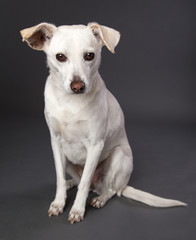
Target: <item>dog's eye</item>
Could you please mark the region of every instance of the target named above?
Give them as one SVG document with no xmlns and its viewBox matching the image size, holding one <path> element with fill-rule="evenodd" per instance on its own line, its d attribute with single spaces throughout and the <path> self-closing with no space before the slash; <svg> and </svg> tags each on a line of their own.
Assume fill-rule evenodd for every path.
<svg viewBox="0 0 196 240">
<path fill-rule="evenodd" d="M 63 54 L 62 53 L 58 53 L 57 55 L 56 53 L 56 58 L 59 62 L 63 62 L 67 61 L 67 57 Z"/>
<path fill-rule="evenodd" d="M 86 61 L 90 61 L 94 59 L 94 53 L 86 53 L 84 54 L 84 58 Z"/>
</svg>

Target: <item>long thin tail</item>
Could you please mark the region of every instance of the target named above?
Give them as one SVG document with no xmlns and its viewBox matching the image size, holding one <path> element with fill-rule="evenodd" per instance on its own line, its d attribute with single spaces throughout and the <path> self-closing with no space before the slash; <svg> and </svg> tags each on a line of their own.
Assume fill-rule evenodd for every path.
<svg viewBox="0 0 196 240">
<path fill-rule="evenodd" d="M 185 206 L 188 204 L 179 201 L 170 199 L 162 198 L 146 192 L 139 190 L 129 186 L 126 186 L 124 190 L 122 191 L 122 195 L 126 197 L 134 200 L 139 201 L 148 205 L 155 207 L 166 207 L 181 206 Z"/>
</svg>

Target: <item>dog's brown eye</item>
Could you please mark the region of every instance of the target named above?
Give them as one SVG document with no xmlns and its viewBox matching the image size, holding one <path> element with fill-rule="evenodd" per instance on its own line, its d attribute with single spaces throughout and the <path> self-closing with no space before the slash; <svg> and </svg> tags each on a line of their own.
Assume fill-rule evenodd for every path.
<svg viewBox="0 0 196 240">
<path fill-rule="evenodd" d="M 84 54 L 84 58 L 86 61 L 90 61 L 94 59 L 94 53 L 86 53 Z"/>
<path fill-rule="evenodd" d="M 56 53 L 56 58 L 59 62 L 63 62 L 67 61 L 67 57 L 63 54 L 62 53 L 58 53 L 57 55 Z"/>
</svg>

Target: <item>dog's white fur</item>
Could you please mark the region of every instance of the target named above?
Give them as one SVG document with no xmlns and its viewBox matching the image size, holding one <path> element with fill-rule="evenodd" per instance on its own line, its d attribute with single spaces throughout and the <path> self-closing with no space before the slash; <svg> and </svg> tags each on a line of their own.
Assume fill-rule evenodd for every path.
<svg viewBox="0 0 196 240">
<path fill-rule="evenodd" d="M 101 49 L 104 44 L 113 54 L 115 48 L 119 41 L 120 37 L 120 33 L 113 29 L 95 23 L 91 23 L 86 26 L 82 25 L 64 26 L 57 27 L 51 24 L 46 23 L 42 23 L 33 27 L 22 30 L 21 34 L 23 38 L 33 49 L 45 51 L 50 72 L 45 88 L 45 116 L 50 132 L 56 170 L 57 182 L 56 196 L 49 209 L 49 216 L 56 215 L 63 212 L 67 195 L 65 191 L 78 184 L 78 190 L 76 198 L 72 208 L 69 214 L 69 219 L 70 223 L 82 221 L 84 215 L 87 196 L 91 189 L 100 195 L 93 199 L 91 204 L 98 208 L 103 206 L 115 194 L 125 196 L 145 203 L 152 206 L 166 207 L 186 204 L 175 200 L 164 199 L 127 186 L 133 167 L 132 151 L 129 145 L 124 126 L 124 117 L 121 109 L 118 103 L 114 97 L 107 89 L 98 71 L 101 59 Z M 81 94 L 74 94 L 70 86 L 74 76 L 78 76 L 85 84 L 85 92 Z M 55 56 L 58 53 L 63 53 L 67 58 L 67 62 L 58 62 Z M 85 61 L 83 55 L 93 51 L 95 58 L 91 61 Z M 73 178 L 70 180 L 66 181 L 66 172 Z"/>
</svg>

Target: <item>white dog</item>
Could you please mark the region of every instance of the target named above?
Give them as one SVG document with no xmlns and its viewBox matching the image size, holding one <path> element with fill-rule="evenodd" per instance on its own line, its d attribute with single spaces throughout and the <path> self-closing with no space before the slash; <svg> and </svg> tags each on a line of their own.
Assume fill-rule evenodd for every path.
<svg viewBox="0 0 196 240">
<path fill-rule="evenodd" d="M 113 53 L 115 48 L 119 41 L 120 37 L 120 33 L 114 29 L 100 25 L 96 23 L 91 23 L 86 26 L 82 25 L 64 26 L 57 27 L 51 24 L 46 23 L 42 23 L 33 27 L 22 30 L 21 33 L 23 40 L 27 42 L 30 47 L 36 50 L 42 50 L 46 53 L 50 74 L 47 80 L 45 88 L 45 116 L 50 132 L 56 170 L 57 182 L 56 196 L 49 209 L 49 216 L 56 215 L 63 212 L 67 196 L 66 191 L 76 185 L 78 185 L 78 190 L 76 198 L 68 218 L 71 223 L 80 222 L 84 217 L 86 201 L 90 189 L 100 195 L 93 199 L 91 203 L 93 207 L 99 208 L 104 206 L 109 199 L 116 194 L 124 196 L 144 203 L 152 206 L 161 207 L 168 207 L 186 204 L 178 201 L 161 198 L 135 189 L 127 185 L 133 168 L 133 163 L 132 152 L 126 134 L 124 126 L 124 117 L 121 109 L 117 101 L 114 97 L 107 89 L 98 71 L 101 59 L 101 51 L 103 44 Z M 73 178 L 70 180 L 66 181 L 66 172 Z"/>
</svg>

